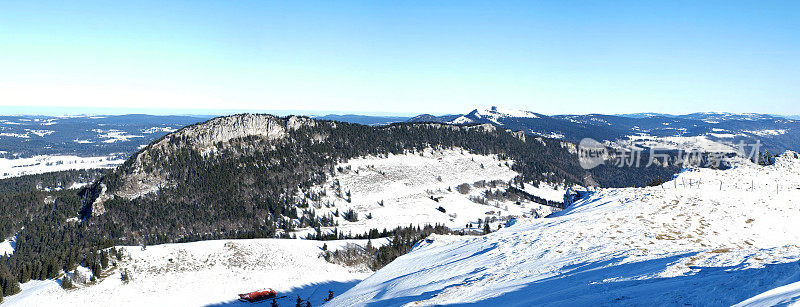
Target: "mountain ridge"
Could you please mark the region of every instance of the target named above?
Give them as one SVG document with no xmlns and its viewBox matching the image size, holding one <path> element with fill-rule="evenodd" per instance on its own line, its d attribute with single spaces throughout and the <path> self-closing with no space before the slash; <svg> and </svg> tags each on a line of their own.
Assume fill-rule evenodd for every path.
<svg viewBox="0 0 800 307">
<path fill-rule="evenodd" d="M 492 123 L 504 128 L 544 137 L 557 138 L 576 143 L 585 138 L 590 138 L 611 144 L 628 143 L 642 137 L 665 138 L 658 144 L 675 149 L 666 138 L 700 138 L 708 142 L 731 144 L 742 142 L 750 144 L 759 142 L 763 149 L 772 152 L 782 152 L 786 150 L 800 151 L 800 122 L 787 118 L 764 114 L 749 113 L 701 112 L 682 115 L 675 115 L 656 113 L 642 113 L 610 115 L 598 114 L 574 115 L 545 115 L 529 111 L 507 110 L 497 107 L 493 107 L 486 109 L 476 109 L 464 115 L 449 115 L 444 117 L 424 116 L 409 119 L 413 121 L 443 122 L 453 124 Z M 645 143 L 638 142 L 641 147 Z"/>
</svg>

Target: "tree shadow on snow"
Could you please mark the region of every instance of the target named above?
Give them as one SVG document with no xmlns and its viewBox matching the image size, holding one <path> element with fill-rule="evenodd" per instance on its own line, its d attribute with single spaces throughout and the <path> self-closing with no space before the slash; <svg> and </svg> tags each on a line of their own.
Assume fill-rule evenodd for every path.
<svg viewBox="0 0 800 307">
<path fill-rule="evenodd" d="M 334 296 L 342 294 L 357 284 L 360 280 L 355 280 L 346 282 L 332 281 L 305 285 L 301 287 L 293 288 L 287 291 L 280 291 L 277 296 L 286 296 L 285 298 L 277 299 L 279 306 L 295 306 L 297 296 L 300 296 L 301 299 L 310 301 L 312 306 L 321 306 L 328 295 L 329 290 L 333 291 Z M 207 305 L 207 307 L 250 306 L 270 306 L 273 299 L 269 299 L 254 303 L 238 301 L 238 294 L 231 294 L 235 299 L 225 302 Z"/>
<path fill-rule="evenodd" d="M 769 264 L 762 268 L 746 268 L 742 265 L 726 267 L 691 267 L 698 271 L 689 275 L 666 278 L 642 277 L 661 271 L 671 264 L 697 253 L 688 253 L 675 256 L 632 263 L 618 264 L 623 258 L 575 265 L 565 268 L 563 273 L 552 277 L 523 283 L 516 289 L 494 297 L 467 304 L 455 304 L 451 306 L 578 306 L 639 305 L 672 306 L 676 305 L 707 306 L 730 306 L 768 290 L 800 280 L 800 262 Z M 388 298 L 372 302 L 367 306 L 398 306 L 416 301 L 430 299 L 450 287 L 461 286 L 454 284 L 444 288 L 412 296 Z M 481 289 L 491 295 L 492 288 Z"/>
</svg>

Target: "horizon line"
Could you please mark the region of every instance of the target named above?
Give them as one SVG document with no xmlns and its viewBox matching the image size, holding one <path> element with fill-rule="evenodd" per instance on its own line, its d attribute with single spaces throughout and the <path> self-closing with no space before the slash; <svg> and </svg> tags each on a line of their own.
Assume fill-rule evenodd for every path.
<svg viewBox="0 0 800 307">
<path fill-rule="evenodd" d="M 28 106 L 0 106 L 0 116 L 50 116 L 54 117 L 73 116 L 112 116 L 135 115 L 168 116 L 187 116 L 206 117 L 223 116 L 248 113 L 253 114 L 270 114 L 280 116 L 296 115 L 313 117 L 326 116 L 359 116 L 382 117 L 395 117 L 410 118 L 425 114 L 437 116 L 462 115 L 470 113 L 473 109 L 468 112 L 460 113 L 421 112 L 414 113 L 406 112 L 392 112 L 324 110 L 311 110 L 249 109 L 210 109 L 206 108 L 198 109 L 174 108 L 142 108 L 120 107 L 106 107 L 102 108 L 90 107 Z M 538 113 L 549 116 L 570 115 L 592 115 L 592 114 L 613 116 L 652 115 L 680 116 L 694 114 L 711 113 L 741 115 L 749 114 L 782 117 L 798 117 L 800 114 L 784 114 L 749 112 L 707 111 L 697 111 L 684 114 L 656 112 L 606 113 L 570 113 L 550 114 Z M 538 112 L 522 109 L 518 109 L 523 111 Z M 103 110 L 97 113 L 97 109 Z"/>
</svg>

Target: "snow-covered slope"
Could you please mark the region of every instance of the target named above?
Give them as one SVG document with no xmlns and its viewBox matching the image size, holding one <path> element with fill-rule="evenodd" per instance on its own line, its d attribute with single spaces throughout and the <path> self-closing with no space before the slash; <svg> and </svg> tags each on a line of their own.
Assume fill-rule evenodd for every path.
<svg viewBox="0 0 800 307">
<path fill-rule="evenodd" d="M 776 288 L 753 297 L 735 305 L 736 307 L 753 306 L 796 306 L 800 305 L 800 282 L 794 282 L 794 283 Z"/>
<path fill-rule="evenodd" d="M 524 220 L 509 228 L 481 237 L 438 236 L 420 244 L 410 253 L 397 259 L 331 302 L 330 306 L 378 306 L 468 304 L 514 306 L 627 304 L 632 305 L 732 305 L 768 290 L 800 280 L 800 235 L 796 223 L 800 216 L 800 160 L 796 153 L 787 153 L 778 158 L 775 165 L 763 167 L 744 162 L 726 171 L 706 169 L 686 170 L 672 181 L 656 187 L 598 190 L 551 218 Z M 797 293 L 783 289 L 775 292 Z"/>
<path fill-rule="evenodd" d="M 468 114 L 468 116 L 475 117 L 487 120 L 502 126 L 501 119 L 506 118 L 539 118 L 538 114 L 528 111 L 519 110 L 500 108 L 502 107 L 493 106 L 488 109 L 477 109 Z"/>
<path fill-rule="evenodd" d="M 623 139 L 620 139 L 614 142 L 607 142 L 607 145 L 615 148 L 628 149 L 643 149 L 650 148 L 662 150 L 683 150 L 687 152 L 695 151 L 706 152 L 731 153 L 736 152 L 737 148 L 733 142 L 726 141 L 727 137 L 723 134 L 718 134 L 699 136 L 664 136 L 658 137 L 649 135 L 645 133 L 640 133 L 635 135 L 630 135 Z M 714 139 L 709 138 L 709 136 L 714 137 Z"/>
<path fill-rule="evenodd" d="M 1 242 L 0 243 L 0 256 L 7 255 L 9 256 L 13 254 L 15 250 L 16 244 L 16 236 L 13 237 L 9 238 L 8 238 Z"/>
<path fill-rule="evenodd" d="M 312 188 L 311 192 L 322 195 L 319 200 L 310 202 L 317 216 L 333 216 L 340 225 L 336 228 L 343 233 L 362 234 L 371 229 L 391 229 L 398 226 L 443 224 L 453 228 L 462 228 L 468 223 L 477 223 L 478 220 L 497 219 L 495 225 L 504 219 L 526 215 L 545 216 L 558 209 L 523 200 L 519 204 L 514 200 L 488 200 L 484 203 L 480 203 L 487 191 L 495 191 L 507 186 L 507 182 L 520 174 L 511 169 L 514 161 L 498 159 L 496 155 L 476 155 L 460 149 L 434 150 L 430 148 L 420 152 L 380 157 L 364 157 L 350 160 L 336 166 L 336 174 L 327 180 L 325 184 Z M 539 189 L 527 184 L 530 193 L 553 201 L 562 201 L 564 190 L 547 184 L 542 184 Z M 351 209 L 358 213 L 359 220 L 354 222 L 346 221 L 341 213 Z M 467 192 L 456 187 L 464 184 L 470 185 Z M 302 194 L 310 191 L 302 191 L 298 200 L 303 201 Z M 445 212 L 439 211 L 440 206 Z"/>
<path fill-rule="evenodd" d="M 366 241 L 351 240 L 345 241 L 319 241 L 276 239 L 255 239 L 251 240 L 222 240 L 148 246 L 145 250 L 138 246 L 124 247 L 126 256 L 108 276 L 95 285 L 79 287 L 68 291 L 61 288 L 57 280 L 31 281 L 22 285 L 22 292 L 5 298 L 4 306 L 203 306 L 207 305 L 224 306 L 247 306 L 251 303 L 236 302 L 239 294 L 270 287 L 287 297 L 280 300 L 282 306 L 293 304 L 297 295 L 310 300 L 314 306 L 320 305 L 330 290 L 338 295 L 372 273 L 367 270 L 340 266 L 326 262 L 321 256 L 323 243 L 330 249 L 340 248 L 349 242 L 364 245 Z M 128 272 L 132 278 L 129 283 L 122 283 L 121 272 Z M 385 244 L 386 239 L 372 240 L 375 246 Z"/>
<path fill-rule="evenodd" d="M 280 305 L 293 303 L 294 296 L 311 297 L 313 306 L 320 305 L 329 288 L 338 295 L 370 275 L 369 271 L 338 266 L 319 258 L 322 244 L 327 244 L 329 250 L 340 248 L 350 241 L 365 245 L 366 240 L 323 241 L 260 239 L 256 240 L 224 240 L 150 246 L 143 250 L 138 246 L 124 247 L 128 256 L 100 283 L 68 291 L 61 289 L 57 281 L 33 281 L 23 284 L 23 293 L 6 298 L 7 305 L 34 306 L 55 304 L 116 306 L 123 305 L 167 305 L 196 306 L 210 304 L 233 305 L 236 294 L 269 286 L 291 297 Z M 370 229 L 389 229 L 399 226 L 434 224 L 444 224 L 457 229 L 480 220 L 491 220 L 493 229 L 510 217 L 544 216 L 559 210 L 525 200 L 485 199 L 484 192 L 502 190 L 518 173 L 510 169 L 515 161 L 499 159 L 496 155 L 476 155 L 460 149 L 435 150 L 429 149 L 400 155 L 372 156 L 353 159 L 337 164 L 333 175 L 324 184 L 311 188 L 315 193 L 326 192 L 319 200 L 310 202 L 309 210 L 316 210 L 318 217 L 339 211 L 337 230 L 345 233 L 362 234 Z M 542 183 L 537 187 L 526 183 L 524 191 L 552 201 L 562 201 L 563 187 Z M 354 209 L 361 217 L 355 222 L 344 220 L 342 213 Z M 129 272 L 133 280 L 124 285 L 120 272 Z M 314 229 L 300 229 L 294 234 L 300 237 L 312 233 Z M 372 240 L 372 246 L 386 245 L 388 238 Z M 300 192 L 298 202 L 304 198 Z"/>
</svg>

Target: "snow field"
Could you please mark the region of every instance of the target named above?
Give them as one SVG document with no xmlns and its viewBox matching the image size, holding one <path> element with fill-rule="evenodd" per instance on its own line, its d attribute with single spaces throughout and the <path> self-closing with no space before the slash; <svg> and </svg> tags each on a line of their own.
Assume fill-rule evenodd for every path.
<svg viewBox="0 0 800 307">
<path fill-rule="evenodd" d="M 753 297 L 735 305 L 735 307 L 756 306 L 800 306 L 800 282 L 794 282 L 794 283 L 776 288 Z"/>
<path fill-rule="evenodd" d="M 636 305 L 674 305 L 678 304 L 731 305 L 770 289 L 800 280 L 800 234 L 795 223 L 800 216 L 800 189 L 790 188 L 776 192 L 733 188 L 748 185 L 750 181 L 781 182 L 788 187 L 800 184 L 800 161 L 794 153 L 787 153 L 778 158 L 775 165 L 763 167 L 744 162 L 726 171 L 706 169 L 683 171 L 674 181 L 724 182 L 731 188 L 721 190 L 714 184 L 679 185 L 671 181 L 659 187 L 596 190 L 564 211 L 554 214 L 551 218 L 521 220 L 515 225 L 483 237 L 448 237 L 443 244 L 434 242 L 446 237 L 438 236 L 391 263 L 331 302 L 329 306 L 352 306 L 375 305 L 386 306 L 478 303 L 514 306 L 631 304 Z M 788 296 L 796 301 L 796 290 L 775 290 Z"/>
<path fill-rule="evenodd" d="M 33 281 L 23 284 L 21 293 L 5 298 L 4 306 L 160 306 L 250 305 L 236 301 L 239 294 L 266 288 L 273 288 L 282 295 L 290 295 L 280 303 L 287 306 L 299 295 L 304 299 L 310 297 L 313 305 L 320 305 L 330 289 L 337 295 L 372 273 L 368 270 L 344 267 L 326 262 L 321 256 L 323 244 L 327 244 L 329 250 L 343 248 L 347 243 L 365 245 L 367 240 L 319 241 L 280 239 L 254 239 L 250 240 L 220 240 L 148 246 L 144 249 L 140 246 L 123 246 L 125 255 L 116 268 L 109 271 L 109 276 L 90 286 L 78 285 L 78 289 L 62 290 L 57 280 Z M 121 272 L 128 272 L 131 280 L 128 284 L 122 282 Z M 373 245 L 379 246 L 387 243 L 386 239 L 372 240 Z"/>
<path fill-rule="evenodd" d="M 384 157 L 371 157 L 357 158 L 337 165 L 338 172 L 324 184 L 311 189 L 316 193 L 326 193 L 319 201 L 311 203 L 318 216 L 334 214 L 338 208 L 340 216 L 335 218 L 339 223 L 338 229 L 343 233 L 362 234 L 371 229 L 390 229 L 399 226 L 434 224 L 443 224 L 455 229 L 463 228 L 469 223 L 476 224 L 478 220 L 493 216 L 499 220 L 503 217 L 531 215 L 534 210 L 540 216 L 545 216 L 557 209 L 526 201 L 518 205 L 511 201 L 490 201 L 488 205 L 476 203 L 469 198 L 483 197 L 483 192 L 492 188 L 488 186 L 480 188 L 472 186 L 467 194 L 458 193 L 456 186 L 466 183 L 471 185 L 479 181 L 501 181 L 505 184 L 519 174 L 512 170 L 513 161 L 500 160 L 494 155 L 476 155 L 460 149 L 437 150 L 427 149 L 422 152 Z M 559 201 L 563 201 L 563 190 L 555 190 L 543 184 L 541 189 L 531 191 L 555 198 Z M 359 220 L 355 222 L 346 221 L 341 214 L 351 208 L 359 214 Z M 308 229 L 297 232 L 298 237 L 314 231 Z M 493 228 L 502 222 L 496 221 Z M 530 184 L 526 188 L 535 189 Z M 347 191 L 351 195 L 348 202 Z M 437 210 L 441 206 L 445 212 Z M 332 227 L 325 229 L 331 231 Z"/>
<path fill-rule="evenodd" d="M 1 242 L 0 243 L 0 256 L 7 255 L 9 256 L 13 254 L 14 250 L 15 250 L 16 236 L 13 237 L 9 238 L 8 238 Z"/>
</svg>

